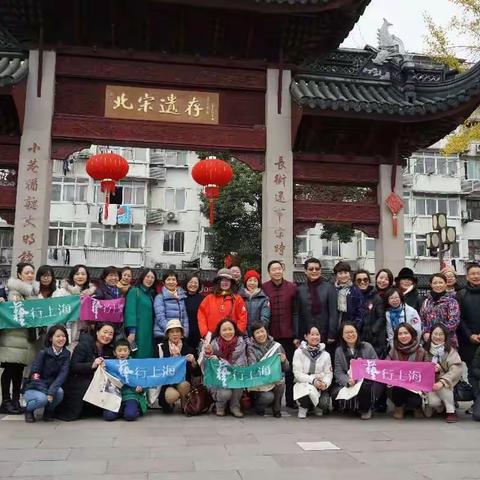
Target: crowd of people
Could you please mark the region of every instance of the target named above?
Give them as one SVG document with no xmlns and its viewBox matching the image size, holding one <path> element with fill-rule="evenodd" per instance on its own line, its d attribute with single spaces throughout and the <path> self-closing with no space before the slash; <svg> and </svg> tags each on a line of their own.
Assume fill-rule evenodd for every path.
<svg viewBox="0 0 480 480">
<path fill-rule="evenodd" d="M 204 293 L 199 273 L 192 273 L 181 287 L 176 271 L 166 271 L 160 280 L 153 269 L 144 269 L 134 282 L 132 268 L 106 267 L 98 281 L 92 281 L 87 266 L 77 264 L 58 285 L 51 267 L 20 263 L 15 278 L 10 278 L 0 296 L 2 302 L 76 295 L 108 300 L 126 297 L 122 325 L 78 320 L 46 329 L 30 328 L 0 330 L 0 350 L 2 403 L 0 413 L 24 414 L 27 422 L 35 422 L 35 411 L 42 408 L 45 422 L 57 418 L 68 421 L 99 414 L 108 422 L 121 417 L 131 421 L 146 413 L 148 405 L 159 406 L 164 413 L 181 410 L 193 384 L 202 376 L 202 362 L 215 357 L 236 366 L 250 365 L 262 360 L 273 347 L 280 360 L 283 377 L 281 381 L 247 391 L 239 388 L 210 388 L 216 416 L 244 417 L 247 394 L 255 414 L 264 415 L 270 408 L 274 418 L 280 418 L 284 397 L 286 407 L 297 410 L 298 418 L 326 415 L 332 411 L 356 413 L 366 421 L 376 413 L 386 413 L 388 398 L 393 403 L 393 418 L 401 419 L 410 411 L 416 418 L 442 414 L 448 423 L 457 422 L 455 388 L 462 377 L 465 363 L 474 399 L 471 411 L 475 420 L 480 420 L 480 264 L 472 263 L 467 267 L 465 288 L 458 289 L 456 273 L 450 266 L 430 277 L 430 292 L 423 296 L 419 293 L 416 276 L 410 268 L 402 268 L 396 277 L 387 269 L 378 270 L 372 283 L 371 273 L 363 269 L 353 272 L 347 262 L 337 262 L 331 282 L 323 277 L 320 260 L 311 257 L 304 264 L 306 282 L 297 285 L 284 278 L 284 265 L 278 260 L 269 261 L 268 269 L 269 280 L 262 284 L 260 274 L 252 269 L 243 275 L 239 267 L 220 269 L 214 279 L 212 292 Z M 122 387 L 122 402 L 119 413 L 101 409 L 82 400 L 98 367 L 102 367 L 105 359 L 158 358 L 184 356 L 187 366 L 185 380 L 178 384 L 162 386 L 156 393 L 128 386 Z M 353 359 L 381 359 L 416 362 L 434 362 L 435 380 L 432 391 L 421 393 L 364 379 L 356 396 L 348 400 L 336 400 L 341 388 L 355 386 L 350 364 Z"/>
</svg>

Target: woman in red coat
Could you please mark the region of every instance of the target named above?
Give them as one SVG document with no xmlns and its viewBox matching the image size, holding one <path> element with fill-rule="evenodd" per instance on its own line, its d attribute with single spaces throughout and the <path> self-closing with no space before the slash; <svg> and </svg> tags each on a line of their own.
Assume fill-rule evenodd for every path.
<svg viewBox="0 0 480 480">
<path fill-rule="evenodd" d="M 213 333 L 221 320 L 228 318 L 232 320 L 236 325 L 240 332 L 245 333 L 247 326 L 247 312 L 244 301 L 241 296 L 232 291 L 233 275 L 229 269 L 224 268 L 219 270 L 217 276 L 214 280 L 214 286 L 213 293 L 207 295 L 200 305 L 197 316 L 200 334 L 202 338 L 209 332 Z"/>
</svg>

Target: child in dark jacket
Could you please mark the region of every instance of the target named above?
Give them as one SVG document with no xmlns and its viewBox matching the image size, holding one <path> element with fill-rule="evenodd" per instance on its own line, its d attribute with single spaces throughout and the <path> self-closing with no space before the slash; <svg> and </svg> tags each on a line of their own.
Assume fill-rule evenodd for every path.
<svg viewBox="0 0 480 480">
<path fill-rule="evenodd" d="M 26 402 L 25 415 L 25 422 L 30 423 L 35 422 L 35 418 L 34 411 L 40 408 L 44 408 L 43 421 L 49 421 L 53 420 L 53 413 L 56 407 L 63 399 L 63 393 L 62 386 L 68 375 L 70 359 L 70 352 L 66 347 L 68 344 L 68 334 L 64 325 L 54 325 L 47 331 L 46 348 L 41 350 L 37 355 L 31 367 L 30 379 L 27 381 L 24 394 L 24 398 Z"/>
<path fill-rule="evenodd" d="M 144 390 L 140 387 L 131 387 L 127 385 L 124 385 L 121 390 L 122 400 L 120 408 L 118 412 L 107 410 L 103 410 L 103 418 L 107 421 L 113 421 L 121 417 L 128 421 L 132 421 L 137 420 L 138 417 L 146 413 L 147 409 L 147 404 Z M 131 352 L 131 346 L 127 339 L 120 339 L 115 343 L 114 354 L 117 360 L 126 360 L 130 358 Z"/>
</svg>

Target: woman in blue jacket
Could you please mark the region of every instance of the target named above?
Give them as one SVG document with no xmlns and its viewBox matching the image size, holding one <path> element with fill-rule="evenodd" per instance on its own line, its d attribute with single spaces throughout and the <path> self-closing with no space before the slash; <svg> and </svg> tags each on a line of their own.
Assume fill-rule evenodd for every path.
<svg viewBox="0 0 480 480">
<path fill-rule="evenodd" d="M 154 304 L 155 317 L 154 328 L 154 339 L 164 339 L 168 321 L 173 319 L 180 320 L 184 331 L 184 338 L 188 337 L 189 331 L 189 323 L 185 303 L 186 294 L 184 290 L 178 286 L 178 275 L 173 271 L 167 271 L 162 278 L 164 285 L 160 293 L 155 297 Z"/>
<path fill-rule="evenodd" d="M 30 379 L 27 381 L 25 389 L 24 396 L 26 402 L 25 415 L 25 422 L 30 423 L 35 422 L 35 418 L 34 411 L 40 408 L 44 408 L 43 421 L 49 421 L 53 420 L 53 412 L 55 408 L 63 399 L 63 393 L 62 386 L 66 379 L 69 371 L 70 352 L 66 347 L 68 344 L 68 334 L 64 325 L 55 325 L 48 329 L 46 343 L 47 347 L 39 352 L 34 361 L 31 367 Z"/>
<path fill-rule="evenodd" d="M 260 274 L 254 270 L 248 270 L 243 277 L 245 287 L 241 287 L 239 293 L 243 297 L 247 309 L 248 319 L 247 329 L 248 335 L 252 335 L 252 325 L 261 323 L 267 330 L 270 320 L 271 312 L 269 299 L 261 287 L 259 286 L 260 282 Z"/>
</svg>

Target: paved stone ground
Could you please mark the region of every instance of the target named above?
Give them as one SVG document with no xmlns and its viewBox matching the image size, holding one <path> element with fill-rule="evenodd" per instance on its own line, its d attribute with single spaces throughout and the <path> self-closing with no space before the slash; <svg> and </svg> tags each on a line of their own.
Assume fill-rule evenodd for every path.
<svg viewBox="0 0 480 480">
<path fill-rule="evenodd" d="M 293 416 L 279 419 L 248 416 L 239 420 L 232 417 L 218 418 L 212 415 L 189 418 L 177 414 L 167 415 L 154 411 L 135 423 L 120 421 L 107 423 L 97 418 L 68 423 L 61 422 L 25 424 L 22 416 L 17 420 L 0 418 L 0 478 L 48 480 L 54 479 L 71 480 L 265 480 L 304 479 L 337 480 L 351 478 L 358 480 L 386 480 L 390 479 L 413 480 L 437 480 L 480 479 L 480 425 L 463 414 L 459 423 L 448 425 L 440 418 L 397 421 L 388 416 L 379 416 L 369 421 L 335 416 L 300 420 Z M 330 441 L 340 448 L 334 451 L 304 451 L 295 442 Z"/>
</svg>

